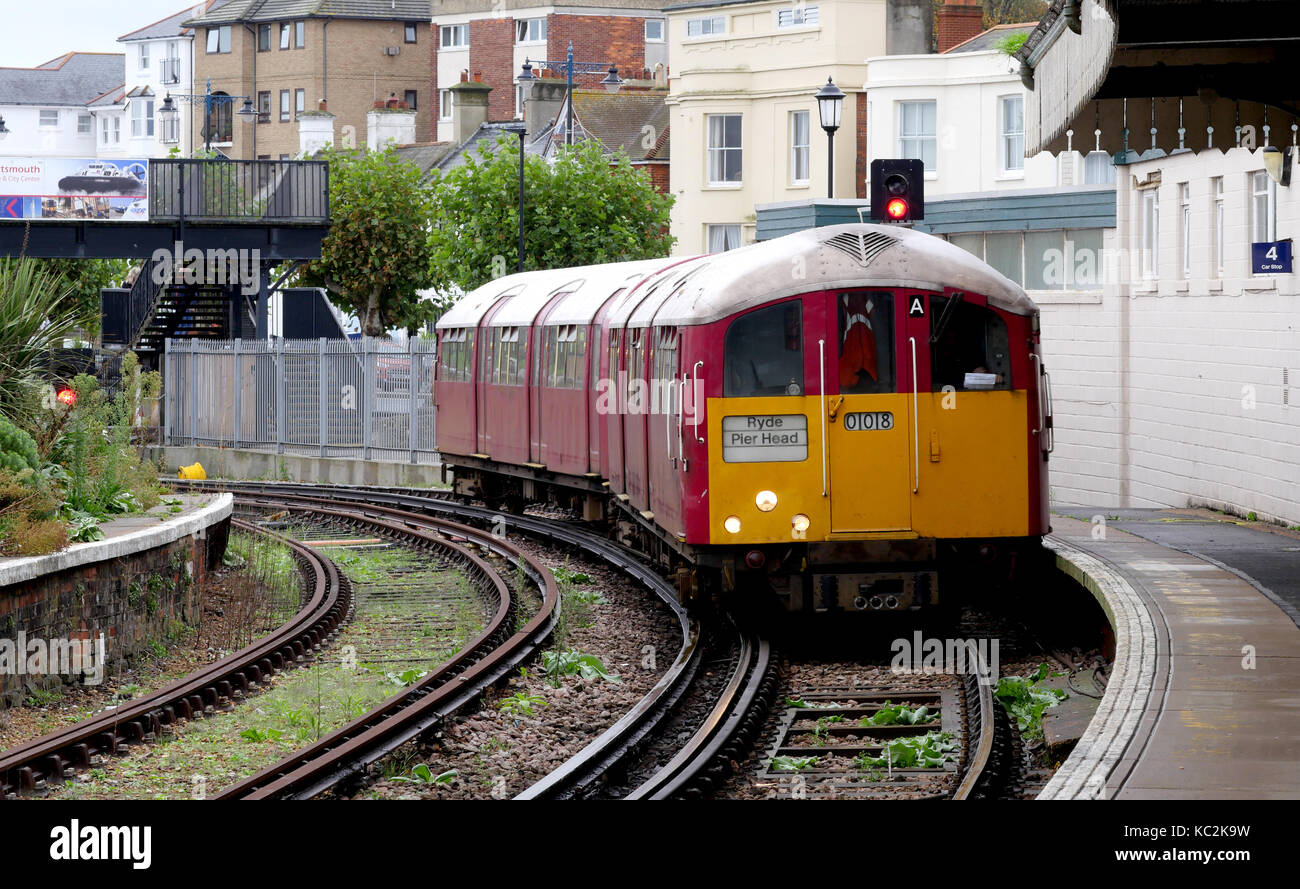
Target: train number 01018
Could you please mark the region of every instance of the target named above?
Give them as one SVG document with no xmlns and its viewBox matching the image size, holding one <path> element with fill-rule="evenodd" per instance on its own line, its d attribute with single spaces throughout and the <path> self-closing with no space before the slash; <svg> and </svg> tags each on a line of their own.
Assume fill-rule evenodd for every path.
<svg viewBox="0 0 1300 889">
<path fill-rule="evenodd" d="M 844 430 L 849 431 L 884 431 L 892 429 L 894 425 L 892 412 L 883 411 L 881 412 L 856 412 L 846 413 L 843 418 Z"/>
</svg>

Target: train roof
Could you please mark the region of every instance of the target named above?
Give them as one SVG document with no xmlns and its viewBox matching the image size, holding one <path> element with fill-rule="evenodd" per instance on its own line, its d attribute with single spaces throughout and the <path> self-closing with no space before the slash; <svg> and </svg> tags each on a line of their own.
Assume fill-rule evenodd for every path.
<svg viewBox="0 0 1300 889">
<path fill-rule="evenodd" d="M 782 297 L 823 289 L 875 287 L 906 287 L 937 292 L 949 288 L 982 294 L 996 307 L 1021 315 L 1035 313 L 1036 307 L 1021 287 L 966 251 L 942 239 L 901 227 L 859 223 L 815 228 L 706 257 L 708 261 L 665 301 L 653 319 L 656 325 L 706 324 Z"/>
<path fill-rule="evenodd" d="M 948 288 L 983 294 L 991 305 L 1016 314 L 1031 314 L 1037 309 L 1022 288 L 968 252 L 942 239 L 901 227 L 859 223 L 815 228 L 718 254 L 689 258 L 670 258 L 530 272 L 504 276 L 474 290 L 456 303 L 437 323 L 438 329 L 476 326 L 501 295 L 514 296 L 492 319 L 492 326 L 531 325 L 546 302 L 561 289 L 577 285 L 552 311 L 547 324 L 588 324 L 613 293 L 625 287 L 624 295 L 611 306 L 607 320 L 615 326 L 682 325 L 706 324 L 785 296 L 825 289 L 876 287 L 905 287 L 938 292 Z"/>
</svg>

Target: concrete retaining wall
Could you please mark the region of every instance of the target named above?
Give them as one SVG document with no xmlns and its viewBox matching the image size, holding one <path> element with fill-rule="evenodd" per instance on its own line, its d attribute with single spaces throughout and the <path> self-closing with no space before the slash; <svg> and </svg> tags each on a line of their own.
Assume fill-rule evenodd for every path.
<svg viewBox="0 0 1300 889">
<path fill-rule="evenodd" d="M 417 464 L 371 461 L 348 458 L 326 458 L 198 446 L 173 446 L 145 448 L 147 458 L 161 463 L 166 474 L 174 475 L 179 466 L 201 462 L 209 478 L 343 484 L 362 484 L 390 486 L 429 487 L 441 485 L 441 464 Z"/>
</svg>

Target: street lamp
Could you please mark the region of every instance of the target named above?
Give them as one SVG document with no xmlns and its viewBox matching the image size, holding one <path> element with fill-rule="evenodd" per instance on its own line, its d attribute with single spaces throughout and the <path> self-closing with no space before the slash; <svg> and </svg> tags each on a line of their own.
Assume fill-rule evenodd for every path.
<svg viewBox="0 0 1300 889">
<path fill-rule="evenodd" d="M 829 75 L 827 83 L 814 95 L 818 102 L 821 126 L 828 136 L 828 198 L 833 198 L 833 136 L 841 125 L 842 107 L 846 94 L 833 83 Z"/>
<path fill-rule="evenodd" d="M 519 171 L 518 194 L 518 249 L 517 272 L 524 272 L 525 233 L 524 226 L 524 149 L 526 130 L 526 125 L 523 121 L 504 125 L 503 130 L 516 134 L 519 138 Z"/>
<path fill-rule="evenodd" d="M 243 99 L 243 104 L 235 114 L 246 123 L 253 123 L 259 115 L 249 96 L 213 95 L 210 78 L 206 84 L 206 91 L 203 95 L 166 94 L 163 102 L 158 111 L 159 116 L 164 119 L 174 119 L 180 112 L 176 105 L 176 99 L 192 104 L 203 102 L 204 110 L 205 154 L 211 152 L 211 112 L 213 107 Z"/>
<path fill-rule="evenodd" d="M 567 58 L 563 62 L 547 60 L 536 60 L 540 67 L 556 70 L 562 69 L 566 71 L 567 83 L 567 109 L 565 139 L 566 145 L 572 145 L 573 117 L 573 78 L 575 73 L 600 73 L 606 70 L 605 63 L 581 62 L 574 62 L 572 42 L 568 46 Z M 610 65 L 607 70 L 607 76 L 599 83 L 611 94 L 618 92 L 624 83 L 617 70 L 616 66 Z M 517 81 L 520 85 L 528 87 L 539 79 L 533 72 L 532 59 L 526 59 Z"/>
</svg>

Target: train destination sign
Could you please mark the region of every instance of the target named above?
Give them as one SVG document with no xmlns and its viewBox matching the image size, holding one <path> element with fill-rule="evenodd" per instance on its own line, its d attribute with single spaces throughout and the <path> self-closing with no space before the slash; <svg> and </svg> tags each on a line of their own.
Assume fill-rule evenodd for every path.
<svg viewBox="0 0 1300 889">
<path fill-rule="evenodd" d="M 808 440 L 807 419 L 806 415 L 742 415 L 722 417 L 722 449 L 724 462 L 734 463 L 767 462 L 793 462 L 806 460 L 808 455 Z"/>
</svg>

